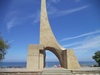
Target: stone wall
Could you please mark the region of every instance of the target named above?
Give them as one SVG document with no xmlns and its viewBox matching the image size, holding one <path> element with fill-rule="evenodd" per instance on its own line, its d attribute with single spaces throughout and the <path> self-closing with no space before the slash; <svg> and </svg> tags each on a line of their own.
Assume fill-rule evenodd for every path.
<svg viewBox="0 0 100 75">
<path fill-rule="evenodd" d="M 0 72 L 0 75 L 42 75 L 41 72 Z M 100 75 L 100 71 L 96 72 L 97 71 L 93 72 L 95 71 L 87 72 L 89 71 L 85 72 L 84 71 L 76 72 L 74 70 L 73 75 Z"/>
<path fill-rule="evenodd" d="M 52 74 L 53 75 L 66 75 L 68 74 L 66 73 L 71 73 L 67 75 L 71 75 L 100 75 L 100 68 L 95 68 L 89 67 L 91 68 L 86 68 L 78 70 L 69 70 L 62 68 L 52 68 L 48 69 L 50 68 L 38 71 L 27 71 L 27 69 L 0 69 L 0 75 L 42 75 L 44 71 L 48 74 L 45 74 L 45 75 L 49 74 L 50 75 L 51 72 Z M 54 74 L 53 73 L 54 71 Z M 59 74 L 60 73 L 62 74 Z"/>
<path fill-rule="evenodd" d="M 0 72 L 0 75 L 41 75 L 41 72 Z"/>
<path fill-rule="evenodd" d="M 94 71 L 90 70 L 92 71 L 73 71 L 71 72 L 75 75 L 100 75 L 100 71 Z"/>
<path fill-rule="evenodd" d="M 0 75 L 41 75 L 41 72 L 43 71 L 39 70 L 28 70 L 25 68 L 2 68 L 4 69 L 0 69 Z"/>
</svg>

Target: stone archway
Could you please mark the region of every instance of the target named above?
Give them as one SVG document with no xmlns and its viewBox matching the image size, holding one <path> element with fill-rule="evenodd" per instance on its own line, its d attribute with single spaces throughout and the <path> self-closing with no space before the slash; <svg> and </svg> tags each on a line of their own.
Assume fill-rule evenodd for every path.
<svg viewBox="0 0 100 75">
<path fill-rule="evenodd" d="M 61 64 L 58 58 L 53 52 L 49 50 L 45 50 L 45 58 L 44 65 L 45 67 L 43 68 L 49 68 L 56 67 L 60 67 L 61 65 Z"/>
<path fill-rule="evenodd" d="M 68 69 L 79 69 L 80 67 L 78 62 L 73 51 L 74 50 L 57 50 L 56 48 L 52 47 L 45 47 L 42 45 L 29 45 L 28 52 L 27 65 L 27 69 L 30 70 L 42 70 L 44 68 L 45 62 L 45 50 L 49 50 L 53 52 L 58 58 L 60 62 L 61 66 L 62 67 Z"/>
<path fill-rule="evenodd" d="M 62 66 L 62 61 L 61 54 L 58 52 L 60 51 L 58 51 L 54 48 L 50 47 L 46 47 L 45 50 L 46 51 L 47 50 L 53 53 L 58 59 L 61 66 Z M 45 66 L 46 58 L 46 54 L 44 52 L 44 64 Z"/>
</svg>

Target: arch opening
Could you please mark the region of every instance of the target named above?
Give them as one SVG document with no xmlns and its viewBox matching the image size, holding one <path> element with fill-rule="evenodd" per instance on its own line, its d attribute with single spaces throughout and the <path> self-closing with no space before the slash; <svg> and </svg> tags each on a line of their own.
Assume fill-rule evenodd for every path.
<svg viewBox="0 0 100 75">
<path fill-rule="evenodd" d="M 58 56 L 57 58 L 57 55 L 55 53 L 50 50 L 45 50 L 45 58 L 44 62 L 45 68 L 52 68 L 52 67 L 56 68 L 60 68 L 61 66 L 60 61 Z"/>
</svg>

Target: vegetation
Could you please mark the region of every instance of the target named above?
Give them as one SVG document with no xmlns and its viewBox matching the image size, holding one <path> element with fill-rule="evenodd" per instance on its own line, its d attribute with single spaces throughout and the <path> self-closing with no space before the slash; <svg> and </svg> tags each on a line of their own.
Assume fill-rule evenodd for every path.
<svg viewBox="0 0 100 75">
<path fill-rule="evenodd" d="M 5 53 L 6 55 L 7 50 L 10 46 L 7 41 L 4 40 L 0 34 L 0 62 L 3 58 L 4 60 Z"/>
<path fill-rule="evenodd" d="M 95 52 L 94 56 L 91 57 L 97 62 L 99 67 L 100 67 L 100 51 L 96 51 L 98 52 Z"/>
</svg>

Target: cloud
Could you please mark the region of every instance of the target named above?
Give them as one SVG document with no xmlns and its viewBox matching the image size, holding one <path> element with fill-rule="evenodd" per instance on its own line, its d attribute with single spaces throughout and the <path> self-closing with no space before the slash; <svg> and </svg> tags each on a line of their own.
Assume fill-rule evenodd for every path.
<svg viewBox="0 0 100 75">
<path fill-rule="evenodd" d="M 53 17 L 57 17 L 66 15 L 76 12 L 80 11 L 88 7 L 89 7 L 89 5 L 85 5 L 77 8 L 67 10 L 59 11 L 54 12 L 56 11 L 52 12 L 52 13 L 56 15 Z"/>
<path fill-rule="evenodd" d="M 40 20 L 40 12 L 38 9 L 37 12 L 28 14 L 28 15 L 26 15 L 27 13 L 22 12 L 18 11 L 11 11 L 11 12 L 7 14 L 6 18 L 7 20 L 6 19 L 7 23 L 6 21 L 7 24 L 7 28 L 9 32 L 13 27 L 20 25 L 24 25 L 29 19 L 31 23 L 35 24 L 39 22 Z M 51 3 L 49 3 L 47 4 L 48 14 L 50 17 L 51 18 L 57 17 L 70 14 L 84 9 L 88 7 L 90 6 L 88 5 L 86 5 L 81 7 L 68 10 L 60 10 L 60 11 L 56 8 L 51 5 Z M 60 1 L 61 0 L 52 0 L 52 2 L 56 3 Z"/>
<path fill-rule="evenodd" d="M 35 19 L 34 18 L 33 23 L 38 23 L 40 20 L 40 11 L 37 11 L 37 13 L 35 17 L 34 15 Z"/>
<path fill-rule="evenodd" d="M 75 0 L 75 2 L 80 2 L 82 0 Z"/>
<path fill-rule="evenodd" d="M 77 52 L 87 52 L 93 50 L 97 51 L 98 50 L 100 49 L 100 30 L 96 31 L 84 34 L 81 35 L 80 34 L 78 38 L 77 36 L 75 36 L 75 38 L 71 38 L 75 41 L 73 42 L 72 43 L 63 45 L 63 47 L 67 48 L 71 48 L 75 50 Z M 82 38 L 84 39 L 80 41 L 78 40 L 76 41 L 76 37 L 77 37 L 78 39 Z M 84 36 L 85 36 L 85 37 L 84 38 Z M 68 40 L 68 39 L 67 38 L 67 40 Z M 69 40 L 70 40 L 70 39 L 69 38 Z M 64 41 L 63 40 L 63 42 L 64 42 Z"/>
<path fill-rule="evenodd" d="M 49 0 L 52 2 L 56 3 L 60 2 L 60 0 Z"/>
<path fill-rule="evenodd" d="M 89 7 L 91 5 L 86 5 L 74 8 L 66 10 L 60 10 L 55 7 L 50 3 L 47 3 L 48 15 L 51 17 L 49 18 L 54 18 L 66 15 L 76 12 L 80 11 Z"/>
<path fill-rule="evenodd" d="M 7 23 L 7 28 L 9 32 L 14 25 L 13 22 L 14 24 L 14 19 L 13 19 Z"/>
<path fill-rule="evenodd" d="M 61 13 L 62 15 L 71 13 L 82 10 L 88 7 L 89 7 L 89 5 L 86 5 L 73 9 L 65 11 L 62 11 Z"/>
<path fill-rule="evenodd" d="M 47 3 L 48 15 L 50 15 L 50 18 L 52 18 L 66 15 L 76 12 L 80 11 L 89 7 L 91 5 L 84 5 L 79 7 L 73 8 L 71 10 L 71 8 L 67 10 L 60 10 L 53 6 L 51 2 L 57 3 L 61 1 L 59 0 L 49 0 L 52 1 Z M 80 2 L 80 0 L 75 0 L 76 2 Z M 53 15 L 53 16 L 52 17 L 52 15 Z"/>
<path fill-rule="evenodd" d="M 80 45 L 73 48 L 73 49 L 78 50 L 87 50 L 98 49 L 96 50 L 100 49 L 100 35 L 93 37 L 87 39 L 83 41 L 82 41 Z"/>
<path fill-rule="evenodd" d="M 74 39 L 86 36 L 98 33 L 100 33 L 100 30 L 96 30 L 96 31 L 88 33 L 82 34 L 77 36 L 66 38 L 65 38 L 59 41 L 61 42 Z"/>
<path fill-rule="evenodd" d="M 21 25 L 25 22 L 23 18 L 17 18 L 15 17 L 13 18 L 9 21 L 7 23 L 7 27 L 9 33 L 11 29 L 16 26 Z"/>
<path fill-rule="evenodd" d="M 13 40 L 9 41 L 8 42 L 9 45 L 11 43 L 15 41 Z"/>
<path fill-rule="evenodd" d="M 28 23 L 29 18 L 30 20 L 30 21 L 34 22 L 34 23 L 38 21 L 39 20 L 39 16 L 38 15 L 40 14 L 36 14 L 32 13 L 28 15 L 23 14 L 25 15 L 21 14 L 24 12 L 20 12 L 16 11 L 18 12 L 14 11 L 10 11 L 12 12 L 9 12 L 5 18 L 5 20 L 7 27 L 8 32 L 10 32 L 11 29 L 17 26 L 24 25 L 27 21 Z"/>
<path fill-rule="evenodd" d="M 8 32 L 10 32 L 10 31 L 13 27 L 18 26 L 16 25 L 20 22 L 16 21 L 18 19 L 18 15 L 16 15 L 20 13 L 17 11 L 12 11 L 8 13 L 7 14 L 5 18 L 5 20 L 7 27 Z"/>
<path fill-rule="evenodd" d="M 81 42 L 74 42 L 76 43 L 66 44 L 68 45 L 63 45 L 63 47 L 68 47 L 77 45 L 83 43 Z"/>
<path fill-rule="evenodd" d="M 10 31 L 13 26 L 14 26 L 15 18 L 16 14 L 20 12 L 17 11 L 11 11 L 13 12 L 9 12 L 5 17 L 5 20 L 4 20 L 6 23 L 8 31 Z M 13 15 L 13 19 L 12 17 Z"/>
<path fill-rule="evenodd" d="M 58 9 L 51 5 L 51 3 L 47 3 L 48 14 L 50 17 L 51 18 L 58 17 L 70 14 L 76 12 L 80 11 L 88 7 L 89 7 L 89 5 L 85 5 L 77 8 L 66 10 L 61 10 L 59 11 Z M 34 23 L 38 23 L 40 20 L 40 11 L 38 11 L 36 15 L 34 22 L 33 20 Z M 51 0 L 54 2 L 59 2 L 61 0 Z M 53 15 L 53 16 L 52 17 L 52 15 Z"/>
</svg>

